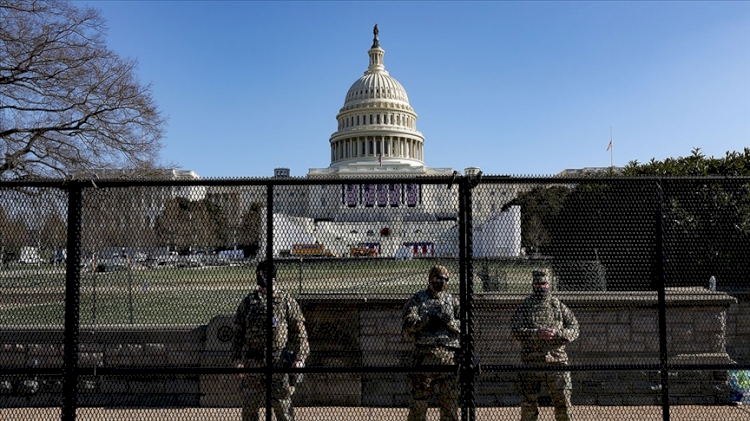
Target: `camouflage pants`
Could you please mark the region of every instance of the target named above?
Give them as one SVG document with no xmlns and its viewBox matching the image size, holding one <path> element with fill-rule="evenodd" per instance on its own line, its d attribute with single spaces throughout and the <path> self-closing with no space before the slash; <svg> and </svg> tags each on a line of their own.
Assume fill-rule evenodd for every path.
<svg viewBox="0 0 750 421">
<path fill-rule="evenodd" d="M 441 421 L 459 421 L 457 400 L 459 393 L 459 385 L 456 373 L 444 372 L 442 373 L 410 373 L 409 378 L 412 388 L 412 400 L 407 421 L 425 421 L 428 404 L 428 400 L 432 393 L 433 386 L 437 388 Z M 419 348 L 414 352 L 413 365 L 452 365 L 456 364 L 455 350 L 442 347 L 436 348 Z"/>
<path fill-rule="evenodd" d="M 521 421 L 536 421 L 538 418 L 538 399 L 543 385 L 551 397 L 555 412 L 555 417 L 556 421 L 572 421 L 571 407 L 571 392 L 572 386 L 570 372 L 556 371 L 550 372 L 519 372 L 518 387 L 522 397 L 521 408 Z"/>
<path fill-rule="evenodd" d="M 250 373 L 245 375 L 242 381 L 242 421 L 259 421 L 259 410 L 265 407 L 265 376 L 261 374 Z M 294 389 L 290 386 L 289 379 L 289 375 L 284 373 L 278 373 L 272 375 L 271 400 L 271 404 L 277 421 L 294 421 L 294 410 L 291 398 Z M 245 367 L 263 367 L 265 362 L 257 360 L 248 359 L 244 361 Z"/>
</svg>

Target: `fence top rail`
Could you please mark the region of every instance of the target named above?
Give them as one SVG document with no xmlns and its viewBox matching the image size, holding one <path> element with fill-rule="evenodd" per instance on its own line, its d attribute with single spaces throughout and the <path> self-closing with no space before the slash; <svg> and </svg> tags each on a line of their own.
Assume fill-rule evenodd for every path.
<svg viewBox="0 0 750 421">
<path fill-rule="evenodd" d="M 83 188 L 112 187 L 198 186 L 225 186 L 310 185 L 377 184 L 409 183 L 428 184 L 454 184 L 465 177 L 456 171 L 455 176 L 376 176 L 340 177 L 282 177 L 216 178 L 190 179 L 143 178 L 115 178 L 59 179 L 47 178 L 16 180 L 0 180 L 0 188 L 40 187 L 66 189 L 76 185 Z M 719 182 L 728 181 L 744 183 L 750 182 L 750 176 L 665 176 L 661 177 L 647 176 L 550 176 L 544 175 L 530 176 L 484 175 L 479 177 L 472 177 L 480 183 L 497 184 L 593 184 L 602 183 L 643 184 L 659 182 Z"/>
<path fill-rule="evenodd" d="M 65 189 L 75 185 L 85 188 L 112 187 L 152 187 L 185 186 L 243 186 L 292 185 L 311 185 L 376 184 L 414 183 L 421 184 L 453 184 L 458 178 L 442 176 L 401 176 L 399 177 L 364 177 L 342 178 L 303 178 L 291 177 L 277 178 L 273 177 L 263 178 L 215 178 L 193 179 L 142 178 L 122 179 L 111 178 L 69 179 L 0 180 L 0 188 L 41 187 L 61 188 Z"/>
</svg>

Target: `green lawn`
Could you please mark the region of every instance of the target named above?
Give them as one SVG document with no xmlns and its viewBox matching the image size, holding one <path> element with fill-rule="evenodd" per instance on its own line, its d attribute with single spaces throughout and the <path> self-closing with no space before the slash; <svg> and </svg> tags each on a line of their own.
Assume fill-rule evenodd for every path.
<svg viewBox="0 0 750 421">
<path fill-rule="evenodd" d="M 254 266 L 221 266 L 223 267 L 134 269 L 105 273 L 83 272 L 81 280 L 80 321 L 81 325 L 100 324 L 206 324 L 214 315 L 232 313 L 243 296 L 255 286 Z M 363 258 L 350 260 L 289 260 L 278 263 L 277 285 L 293 294 L 326 293 L 411 293 L 425 287 L 428 269 L 437 262 L 430 260 L 395 261 Z M 35 271 L 0 271 L 0 325 L 62 325 L 64 321 L 64 268 L 51 266 Z M 536 266 L 493 262 L 477 261 L 474 268 L 476 275 L 498 280 L 501 290 L 516 292 L 530 291 L 530 272 Z M 458 272 L 457 261 L 440 261 L 453 273 Z M 479 280 L 475 284 L 475 293 L 484 292 L 484 283 Z M 454 281 L 449 284 L 451 292 L 457 293 L 459 284 Z"/>
</svg>

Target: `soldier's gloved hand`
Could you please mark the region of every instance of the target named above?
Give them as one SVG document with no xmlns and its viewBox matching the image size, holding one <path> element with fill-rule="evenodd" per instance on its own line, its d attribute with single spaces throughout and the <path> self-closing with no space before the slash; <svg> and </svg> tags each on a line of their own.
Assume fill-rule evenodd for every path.
<svg viewBox="0 0 750 421">
<path fill-rule="evenodd" d="M 551 328 L 540 328 L 537 332 L 537 336 L 539 339 L 546 340 L 550 340 L 555 339 L 557 335 L 557 331 L 555 329 Z"/>
</svg>

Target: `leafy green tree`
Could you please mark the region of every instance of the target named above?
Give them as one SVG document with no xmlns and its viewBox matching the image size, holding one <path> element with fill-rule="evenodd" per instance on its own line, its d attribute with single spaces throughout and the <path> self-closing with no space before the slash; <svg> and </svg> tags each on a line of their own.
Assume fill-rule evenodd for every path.
<svg viewBox="0 0 750 421">
<path fill-rule="evenodd" d="M 746 148 L 741 152 L 728 150 L 723 158 L 706 157 L 699 148 L 693 149 L 691 155 L 686 157 L 670 158 L 660 161 L 653 159 L 645 164 L 641 164 L 637 161 L 632 161 L 624 168 L 622 175 L 629 176 L 750 176 L 750 148 Z"/>
<path fill-rule="evenodd" d="M 656 240 L 659 211 L 663 220 L 666 280 L 668 286 L 703 286 L 711 275 L 715 275 L 721 284 L 747 287 L 746 274 L 750 272 L 750 188 L 750 147 L 741 152 L 728 152 L 722 158 L 706 157 L 696 148 L 690 156 L 651 161 L 645 164 L 631 162 L 620 174 L 611 173 L 585 178 L 563 187 L 538 187 L 520 195 L 506 206 L 522 205 L 522 244 L 529 250 L 551 257 L 559 275 L 568 267 L 578 265 L 593 270 L 600 264 L 608 290 L 638 290 L 655 288 L 657 279 Z"/>
<path fill-rule="evenodd" d="M 560 282 L 569 289 L 590 288 L 599 289 L 604 286 L 609 290 L 643 290 L 653 288 L 655 270 L 656 230 L 656 194 L 654 184 L 646 180 L 628 180 L 615 177 L 581 182 L 570 192 L 559 212 L 549 224 L 550 240 L 547 253 L 553 257 L 553 265 L 561 278 Z"/>
<path fill-rule="evenodd" d="M 552 186 L 548 187 L 536 187 L 519 195 L 511 201 L 503 206 L 502 212 L 517 204 L 521 207 L 522 246 L 529 252 L 534 254 L 545 252 L 550 240 L 549 230 L 555 219 L 559 213 L 572 189 L 564 186 Z"/>
<path fill-rule="evenodd" d="M 671 285 L 705 285 L 710 276 L 716 276 L 720 285 L 747 288 L 750 269 L 750 178 L 750 148 L 745 148 L 742 152 L 732 151 L 719 158 L 707 157 L 698 149 L 693 149 L 691 156 L 666 159 L 662 161 L 652 160 L 646 164 L 631 162 L 624 170 L 624 175 L 639 176 L 659 176 L 663 191 L 663 204 L 667 282 Z"/>
</svg>

